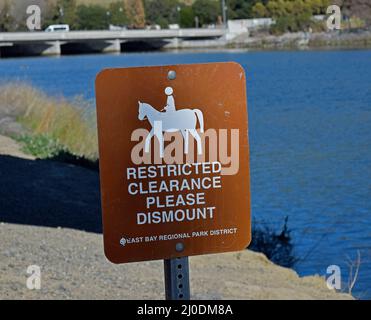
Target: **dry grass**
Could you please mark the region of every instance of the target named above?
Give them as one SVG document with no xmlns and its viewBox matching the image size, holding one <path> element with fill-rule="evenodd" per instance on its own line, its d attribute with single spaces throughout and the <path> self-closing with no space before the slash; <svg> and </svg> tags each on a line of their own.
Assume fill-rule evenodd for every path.
<svg viewBox="0 0 371 320">
<path fill-rule="evenodd" d="M 87 102 L 80 98 L 76 98 L 71 102 L 63 98 L 55 98 L 49 97 L 39 90 L 25 83 L 12 83 L 0 85 L 0 118 L 5 116 L 14 118 L 25 127 L 30 130 L 33 135 L 45 135 L 57 142 L 73 154 L 91 159 L 97 159 L 97 137 L 94 108 L 89 107 Z"/>
<path fill-rule="evenodd" d="M 108 7 L 110 4 L 111 3 L 118 2 L 118 0 L 78 0 L 76 1 L 77 5 L 83 4 L 86 5 L 99 5 L 104 7 Z"/>
<path fill-rule="evenodd" d="M 359 250 L 357 250 L 357 257 L 355 261 L 353 261 L 348 257 L 347 257 L 349 269 L 348 289 L 348 292 L 351 296 L 352 292 L 352 291 L 357 281 L 361 264 L 361 255 Z"/>
</svg>

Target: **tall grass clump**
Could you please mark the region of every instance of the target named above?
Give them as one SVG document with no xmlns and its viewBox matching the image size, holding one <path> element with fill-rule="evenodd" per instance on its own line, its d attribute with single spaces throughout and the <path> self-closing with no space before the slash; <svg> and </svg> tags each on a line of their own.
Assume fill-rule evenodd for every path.
<svg viewBox="0 0 371 320">
<path fill-rule="evenodd" d="M 42 158 L 55 156 L 58 151 L 68 152 L 79 157 L 84 157 L 93 160 L 98 158 L 96 123 L 94 108 L 89 107 L 89 103 L 81 98 L 75 98 L 71 101 L 61 98 L 50 97 L 40 90 L 35 88 L 28 84 L 15 82 L 15 83 L 4 84 L 0 85 L 0 116 L 5 116 L 13 118 L 16 122 L 20 123 L 27 131 L 27 136 L 20 134 L 16 138 L 25 144 L 27 151 Z"/>
</svg>

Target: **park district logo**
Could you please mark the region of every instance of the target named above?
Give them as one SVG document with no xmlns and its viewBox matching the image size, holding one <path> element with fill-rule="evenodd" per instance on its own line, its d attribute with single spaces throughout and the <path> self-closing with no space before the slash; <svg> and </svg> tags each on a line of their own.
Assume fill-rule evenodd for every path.
<svg viewBox="0 0 371 320">
<path fill-rule="evenodd" d="M 145 197 L 145 212 L 141 211 L 136 213 L 136 225 L 155 224 L 161 224 L 186 221 L 214 219 L 217 215 L 215 206 L 209 205 L 205 191 L 218 189 L 222 189 L 222 176 L 237 174 L 239 166 L 239 129 L 233 129 L 229 131 L 225 129 L 204 128 L 205 121 L 201 108 L 177 108 L 175 102 L 174 91 L 172 87 L 166 87 L 164 91 L 166 100 L 162 109 L 158 110 L 149 103 L 138 101 L 138 120 L 148 122 L 150 129 L 138 128 L 131 134 L 131 141 L 136 143 L 131 151 L 131 160 L 136 166 L 126 168 L 126 177 L 128 184 L 127 193 L 133 197 L 140 195 Z"/>
</svg>

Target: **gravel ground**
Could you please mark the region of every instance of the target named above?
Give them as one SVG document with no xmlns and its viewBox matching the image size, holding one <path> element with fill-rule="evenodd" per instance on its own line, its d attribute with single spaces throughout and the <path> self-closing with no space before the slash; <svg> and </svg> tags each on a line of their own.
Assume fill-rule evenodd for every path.
<svg viewBox="0 0 371 320">
<path fill-rule="evenodd" d="M 164 299 L 163 270 L 162 261 L 156 261 L 116 265 L 109 263 L 103 255 L 102 235 L 69 229 L 17 225 L 1 223 L 0 228 L 0 299 Z M 242 252 L 190 257 L 190 271 L 192 298 L 199 299 L 350 299 L 348 295 L 335 293 L 327 288 L 323 279 L 319 277 L 309 277 L 299 278 L 294 271 L 274 265 L 263 255 L 246 250 Z M 29 290 L 26 286 L 27 275 L 26 270 L 29 265 L 41 266 L 41 290 Z"/>
</svg>

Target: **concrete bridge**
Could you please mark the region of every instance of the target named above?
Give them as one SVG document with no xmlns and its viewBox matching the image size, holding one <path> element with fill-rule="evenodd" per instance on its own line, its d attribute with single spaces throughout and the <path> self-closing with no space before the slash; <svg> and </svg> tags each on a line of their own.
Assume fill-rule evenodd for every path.
<svg viewBox="0 0 371 320">
<path fill-rule="evenodd" d="M 56 55 L 74 53 L 103 52 L 117 52 L 135 50 L 139 50 L 158 49 L 163 47 L 172 48 L 210 46 L 216 46 L 221 45 L 224 41 L 225 29 L 166 29 L 162 30 L 128 30 L 112 31 L 108 30 L 102 31 L 81 31 L 59 32 L 8 32 L 0 33 L 0 56 L 7 56 L 34 55 Z"/>
</svg>

